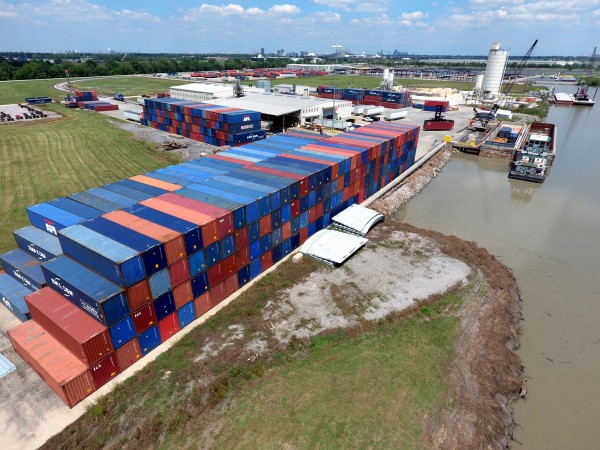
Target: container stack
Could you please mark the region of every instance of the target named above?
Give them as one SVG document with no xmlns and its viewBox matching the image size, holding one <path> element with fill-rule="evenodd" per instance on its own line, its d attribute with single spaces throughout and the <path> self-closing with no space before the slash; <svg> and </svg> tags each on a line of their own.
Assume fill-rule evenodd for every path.
<svg viewBox="0 0 600 450">
<path fill-rule="evenodd" d="M 317 96 L 323 98 L 349 100 L 356 105 L 382 106 L 389 109 L 398 109 L 412 106 L 411 94 L 408 92 L 377 90 L 357 89 L 338 89 L 326 86 L 319 86 L 317 89 Z"/>
<path fill-rule="evenodd" d="M 93 101 L 78 101 L 77 103 L 79 107 L 91 110 L 98 112 L 106 111 L 119 110 L 119 106 L 115 104 L 112 104 L 109 102 L 95 100 Z"/>
<path fill-rule="evenodd" d="M 435 112 L 437 106 L 441 106 L 442 108 L 442 112 L 448 112 L 449 110 L 449 103 L 448 101 L 436 100 L 425 100 L 424 103 L 424 108 L 423 106 L 424 111 L 430 111 Z"/>
<path fill-rule="evenodd" d="M 308 238 L 331 223 L 331 217 L 377 192 L 413 164 L 420 130 L 416 126 L 381 122 L 330 138 L 301 132 L 292 132 L 149 173 L 28 208 L 33 226 L 15 232 L 20 251 L 30 256 L 42 276 L 35 289 L 12 277 L 26 289 L 10 295 L 21 295 L 30 320 L 8 332 L 16 351 L 31 365 L 70 407 L 84 398 L 303 244 Z M 38 234 L 49 235 L 47 243 Z M 48 347 L 48 352 L 40 352 L 40 346 Z"/>
<path fill-rule="evenodd" d="M 259 112 L 205 103 L 199 103 L 185 100 L 168 98 L 161 99 L 154 98 L 145 100 L 144 111 L 139 123 L 143 125 L 171 133 L 178 134 L 199 141 L 218 146 L 228 145 L 233 146 L 243 145 L 266 137 L 266 131 L 261 130 L 261 121 Z"/>
<path fill-rule="evenodd" d="M 74 92 L 74 98 L 76 102 L 80 102 L 97 101 L 98 99 L 95 91 L 81 91 L 77 90 L 75 91 Z"/>
</svg>

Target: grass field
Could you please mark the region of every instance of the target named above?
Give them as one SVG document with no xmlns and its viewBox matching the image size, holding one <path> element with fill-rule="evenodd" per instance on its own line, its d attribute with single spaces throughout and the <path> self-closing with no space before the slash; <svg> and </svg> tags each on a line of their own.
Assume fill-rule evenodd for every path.
<svg viewBox="0 0 600 450">
<path fill-rule="evenodd" d="M 171 155 L 157 152 L 152 145 L 136 140 L 128 133 L 110 124 L 106 116 L 96 113 L 73 110 L 57 105 L 45 106 L 62 114 L 65 118 L 43 122 L 28 122 L 0 125 L 0 190 L 2 194 L 0 205 L 0 253 L 16 247 L 11 234 L 13 230 L 29 224 L 24 207 L 40 202 L 80 191 L 168 165 L 176 162 Z M 30 83 L 41 93 L 40 82 L 25 82 L 23 92 L 30 92 Z M 12 88 L 11 95 L 17 95 L 18 89 Z M 0 98 L 4 99 L 8 94 L 2 91 Z"/>
<path fill-rule="evenodd" d="M 45 80 L 34 80 L 16 81 L 0 82 L 0 105 L 19 103 L 24 103 L 26 97 L 48 96 L 54 99 L 58 98 L 64 94 L 60 91 L 53 88 L 54 85 L 65 80 L 63 79 L 47 79 Z"/>
<path fill-rule="evenodd" d="M 320 266 L 314 261 L 306 258 L 299 263 L 287 261 L 247 290 L 233 303 L 185 336 L 171 348 L 90 407 L 85 415 L 47 443 L 48 448 L 157 448 L 165 449 L 228 448 L 293 449 L 332 448 L 356 449 L 369 448 L 411 449 L 417 447 L 425 421 L 436 419 L 447 407 L 448 373 L 460 327 L 455 313 L 465 297 L 473 292 L 473 284 L 445 295 L 408 319 L 396 314 L 377 322 L 364 322 L 355 328 L 334 330 L 305 340 L 294 340 L 287 346 L 277 346 L 255 359 L 250 359 L 244 348 L 264 327 L 263 309 L 268 300 L 276 297 L 281 290 L 301 281 Z M 220 347 L 232 328 L 243 329 L 244 335 L 228 346 Z M 211 355 L 201 361 L 197 358 L 206 351 Z"/>
<path fill-rule="evenodd" d="M 73 82 L 74 87 L 81 90 L 95 90 L 98 94 L 107 95 L 112 95 L 116 93 L 121 93 L 127 96 L 166 92 L 172 86 L 185 83 L 185 81 L 174 80 L 146 77 L 111 77 L 113 78 L 79 79 Z"/>
</svg>

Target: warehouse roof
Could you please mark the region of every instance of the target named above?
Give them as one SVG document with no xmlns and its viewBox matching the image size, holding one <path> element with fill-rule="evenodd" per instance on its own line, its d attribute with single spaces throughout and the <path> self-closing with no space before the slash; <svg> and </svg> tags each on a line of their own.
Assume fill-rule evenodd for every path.
<svg viewBox="0 0 600 450">
<path fill-rule="evenodd" d="M 220 93 L 226 91 L 229 93 L 232 92 L 232 84 L 203 83 L 192 83 L 188 84 L 169 87 L 171 89 L 194 92 L 211 93 Z"/>
<path fill-rule="evenodd" d="M 329 100 L 310 97 L 263 93 L 255 93 L 243 97 L 226 99 L 219 99 L 219 105 L 228 106 L 257 111 L 263 114 L 277 116 L 289 114 L 300 110 L 304 108 L 316 106 L 327 106 L 332 102 Z"/>
</svg>

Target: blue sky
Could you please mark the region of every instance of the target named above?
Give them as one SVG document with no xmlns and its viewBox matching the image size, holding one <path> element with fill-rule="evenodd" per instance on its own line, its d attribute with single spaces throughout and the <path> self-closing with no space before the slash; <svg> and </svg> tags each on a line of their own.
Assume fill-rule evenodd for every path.
<svg viewBox="0 0 600 450">
<path fill-rule="evenodd" d="M 255 0 L 230 2 L 185 0 L 166 1 L 162 0 L 0 0 L 0 51 L 56 51 L 73 50 L 99 52 L 111 49 L 118 52 L 257 52 L 263 47 L 267 52 L 282 49 L 288 51 L 331 52 L 334 43 L 355 53 L 398 50 L 410 53 L 435 54 L 486 54 L 492 42 L 498 41 L 514 55 L 523 55 L 535 39 L 540 39 L 534 55 L 591 55 L 594 46 L 600 44 L 600 0 L 457 0 L 448 2 L 412 0 L 312 0 L 281 2 Z"/>
</svg>

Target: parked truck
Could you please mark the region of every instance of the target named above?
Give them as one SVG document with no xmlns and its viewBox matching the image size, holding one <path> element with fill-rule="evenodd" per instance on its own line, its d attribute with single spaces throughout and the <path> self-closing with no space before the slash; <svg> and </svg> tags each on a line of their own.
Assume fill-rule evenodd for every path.
<svg viewBox="0 0 600 450">
<path fill-rule="evenodd" d="M 363 111 L 363 116 L 372 116 L 376 115 L 381 114 L 385 111 L 385 108 L 381 106 L 372 106 L 368 107 L 365 107 Z"/>
<path fill-rule="evenodd" d="M 125 101 L 124 95 L 120 93 L 117 93 L 113 95 L 113 99 L 119 101 Z"/>
</svg>

